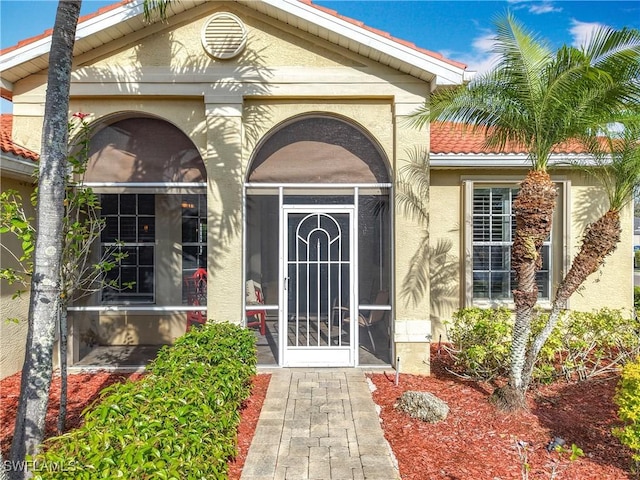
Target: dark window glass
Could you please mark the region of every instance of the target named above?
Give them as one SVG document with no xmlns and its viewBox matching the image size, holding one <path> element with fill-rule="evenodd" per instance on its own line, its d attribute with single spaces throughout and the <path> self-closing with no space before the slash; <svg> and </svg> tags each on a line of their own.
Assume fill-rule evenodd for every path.
<svg viewBox="0 0 640 480">
<path fill-rule="evenodd" d="M 102 291 L 102 301 L 109 303 L 121 303 L 138 302 L 153 303 L 155 299 L 154 243 L 155 239 L 155 195 L 141 194 L 102 194 L 101 199 L 101 215 L 105 222 L 105 227 L 101 234 L 102 256 L 108 258 L 110 252 L 121 252 L 127 254 L 118 264 L 105 275 L 106 284 Z M 149 244 L 144 247 L 141 243 Z"/>
</svg>

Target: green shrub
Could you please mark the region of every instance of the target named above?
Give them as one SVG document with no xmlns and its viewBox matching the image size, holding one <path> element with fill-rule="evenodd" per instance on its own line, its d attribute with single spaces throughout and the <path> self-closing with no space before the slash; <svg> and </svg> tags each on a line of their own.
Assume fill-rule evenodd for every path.
<svg viewBox="0 0 640 480">
<path fill-rule="evenodd" d="M 636 311 L 640 310 L 640 286 L 634 286 L 634 306 Z M 640 253 L 640 251 L 637 252 Z"/>
<path fill-rule="evenodd" d="M 571 312 L 570 317 L 562 333 L 562 346 L 558 353 L 562 358 L 562 364 L 566 372 L 576 370 L 580 378 L 586 378 L 618 370 L 620 366 L 635 359 L 640 352 L 639 323 L 635 317 L 625 314 L 620 310 L 604 308 L 593 312 Z"/>
<path fill-rule="evenodd" d="M 220 479 L 227 478 L 227 461 L 236 454 L 236 435 L 241 404 L 249 395 L 251 378 L 256 372 L 255 337 L 251 331 L 228 323 L 210 323 L 199 329 L 193 329 L 170 347 L 163 347 L 143 378 L 139 381 L 113 385 L 103 390 L 97 404 L 84 411 L 84 426 L 47 442 L 45 452 L 36 459 L 42 465 L 73 465 L 62 472 L 38 471 L 35 478 L 63 478 L 84 479 L 103 478 L 170 479 Z"/>
<path fill-rule="evenodd" d="M 568 379 L 576 377 L 582 379 L 613 371 L 640 354 L 639 324 L 637 318 L 624 315 L 621 311 L 604 308 L 595 312 L 573 312 L 563 315 L 541 350 L 534 368 L 533 377 L 537 382 L 548 383 L 562 376 Z M 454 371 L 462 376 L 478 380 L 489 381 L 508 374 L 513 324 L 512 313 L 505 307 L 491 309 L 467 308 L 455 312 L 451 321 L 446 322 L 448 338 L 452 345 L 444 347 L 452 359 Z M 532 335 L 536 335 L 548 321 L 548 314 L 537 312 L 532 324 Z"/>
<path fill-rule="evenodd" d="M 452 345 L 444 347 L 453 360 L 456 370 L 463 375 L 478 380 L 490 381 L 505 374 L 508 368 L 513 324 L 510 310 L 504 307 L 493 309 L 485 309 L 475 307 L 463 309 L 454 312 L 451 321 L 446 322 L 447 336 Z"/>
<path fill-rule="evenodd" d="M 613 433 L 621 442 L 624 445 L 631 449 L 633 453 L 632 458 L 635 463 L 635 471 L 638 471 L 637 467 L 640 462 L 640 357 L 633 362 L 629 362 L 624 366 L 614 399 L 619 408 L 618 413 L 619 418 L 625 423 L 625 426 L 612 429 Z"/>
<path fill-rule="evenodd" d="M 532 376 L 535 381 L 541 383 L 550 383 L 556 379 L 557 375 L 557 367 L 562 358 L 564 336 L 567 325 L 570 319 L 566 313 L 560 316 L 556 326 L 539 352 L 537 360 L 535 364 Z M 548 320 L 549 316 L 546 312 L 536 311 L 532 324 L 532 339 L 543 329 Z"/>
</svg>

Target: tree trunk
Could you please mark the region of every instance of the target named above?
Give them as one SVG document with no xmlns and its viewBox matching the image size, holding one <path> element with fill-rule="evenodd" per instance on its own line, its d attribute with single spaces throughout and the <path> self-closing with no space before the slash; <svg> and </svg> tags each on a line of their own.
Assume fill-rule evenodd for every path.
<svg viewBox="0 0 640 480">
<path fill-rule="evenodd" d="M 65 195 L 67 154 L 69 87 L 74 41 L 81 0 L 59 1 L 52 37 L 39 170 L 39 182 L 37 206 L 38 221 L 33 272 L 31 287 L 25 361 L 22 371 L 20 396 L 10 459 L 14 462 L 24 462 L 26 455 L 36 455 L 44 436 L 45 417 L 52 374 L 52 358 L 56 317 L 59 309 L 61 288 L 60 283 L 63 203 Z M 26 469 L 19 468 L 11 472 L 11 479 L 27 478 Z"/>
<path fill-rule="evenodd" d="M 582 285 L 589 275 L 596 272 L 604 262 L 605 258 L 615 250 L 620 240 L 621 230 L 619 211 L 609 210 L 595 222 L 588 226 L 583 238 L 581 249 L 574 259 L 570 269 L 561 282 L 557 290 L 548 321 L 534 340 L 528 352 L 524 377 L 527 384 L 530 382 L 537 357 L 542 347 L 555 327 L 562 311 L 566 308 L 566 304 L 571 295 Z"/>
<path fill-rule="evenodd" d="M 525 395 L 528 385 L 523 374 L 525 368 L 526 352 L 531 333 L 531 323 L 538 296 L 538 289 L 536 281 L 536 273 L 541 267 L 541 251 L 543 243 L 550 232 L 557 191 L 548 173 L 541 171 L 530 171 L 521 184 L 519 192 L 513 204 L 516 223 L 515 235 L 512 251 L 512 267 L 515 271 L 517 287 L 513 292 L 516 314 L 512 340 L 509 379 L 508 384 L 494 392 L 492 400 L 498 408 L 509 411 L 525 407 Z"/>
<path fill-rule="evenodd" d="M 68 318 L 66 301 L 62 303 L 59 313 L 59 352 L 60 374 L 60 401 L 57 428 L 58 434 L 64 433 L 67 408 L 67 394 L 68 390 L 67 371 L 67 352 L 68 348 L 67 325 L 68 324 L 67 319 Z"/>
</svg>

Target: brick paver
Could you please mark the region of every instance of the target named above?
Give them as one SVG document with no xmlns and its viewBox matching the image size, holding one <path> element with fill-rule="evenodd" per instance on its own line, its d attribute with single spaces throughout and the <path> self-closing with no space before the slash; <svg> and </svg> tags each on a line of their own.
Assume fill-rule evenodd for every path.
<svg viewBox="0 0 640 480">
<path fill-rule="evenodd" d="M 241 480 L 300 480 L 307 479 L 330 480 L 392 480 L 399 479 L 396 462 L 383 434 L 364 372 L 358 369 L 279 369 L 271 371 L 272 376 L 255 434 L 241 476 Z"/>
</svg>

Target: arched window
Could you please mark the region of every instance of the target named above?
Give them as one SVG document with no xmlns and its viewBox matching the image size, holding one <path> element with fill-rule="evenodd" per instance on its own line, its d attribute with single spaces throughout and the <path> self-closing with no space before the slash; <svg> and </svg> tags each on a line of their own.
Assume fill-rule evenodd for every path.
<svg viewBox="0 0 640 480">
<path fill-rule="evenodd" d="M 314 115 L 294 120 L 278 128 L 264 140 L 255 153 L 247 180 L 252 183 L 323 183 L 328 184 L 337 183 L 361 184 L 389 183 L 389 177 L 384 158 L 378 146 L 360 128 L 337 117 Z"/>
<path fill-rule="evenodd" d="M 258 284 L 267 314 L 266 327 L 268 344 L 260 356 L 263 362 L 292 366 L 313 364 L 344 365 L 390 363 L 390 316 L 384 313 L 392 308 L 388 301 L 375 307 L 382 308 L 387 326 L 379 329 L 377 341 L 365 334 L 360 336 L 347 323 L 348 319 L 368 314 L 377 298 L 387 298 L 391 287 L 391 241 L 390 174 L 384 152 L 371 134 L 353 122 L 340 117 L 324 114 L 311 114 L 294 118 L 276 127 L 266 135 L 255 151 L 247 173 L 246 196 L 246 233 L 245 250 L 247 283 L 253 288 Z M 297 223 L 309 218 L 318 220 L 318 231 L 323 230 L 321 218 L 340 227 L 341 259 L 313 264 L 299 251 L 294 234 L 302 227 Z M 330 258 L 337 242 L 325 242 L 329 251 L 314 253 L 319 258 Z M 295 341 L 274 333 L 294 328 Z M 247 312 L 255 311 L 254 299 L 247 297 Z M 322 250 L 324 243 L 320 242 L 312 248 Z M 322 347 L 322 353 L 312 351 L 314 346 Z M 255 325 L 254 318 L 248 318 L 248 325 Z M 337 349 L 332 354 L 328 351 L 333 345 Z M 332 319 L 332 311 L 341 315 Z M 316 344 L 314 338 L 323 339 Z M 387 296 L 378 295 L 383 290 Z"/>
<path fill-rule="evenodd" d="M 97 128 L 90 141 L 90 157 L 85 178 L 86 182 L 184 182 L 197 183 L 206 181 L 206 171 L 199 152 L 187 135 L 169 122 L 156 118 L 140 117 L 122 119 Z"/>
<path fill-rule="evenodd" d="M 113 285 L 102 289 L 100 301 L 104 303 L 175 305 L 187 303 L 190 296 L 184 279 L 200 268 L 206 268 L 207 247 L 206 240 L 207 213 L 205 192 L 206 170 L 199 152 L 188 136 L 174 125 L 162 119 L 128 113 L 105 120 L 95 126 L 90 142 L 85 183 L 92 186 L 101 194 L 102 216 L 106 224 L 101 236 L 102 251 L 116 247 L 127 254 L 126 258 L 107 274 L 107 280 Z"/>
</svg>

